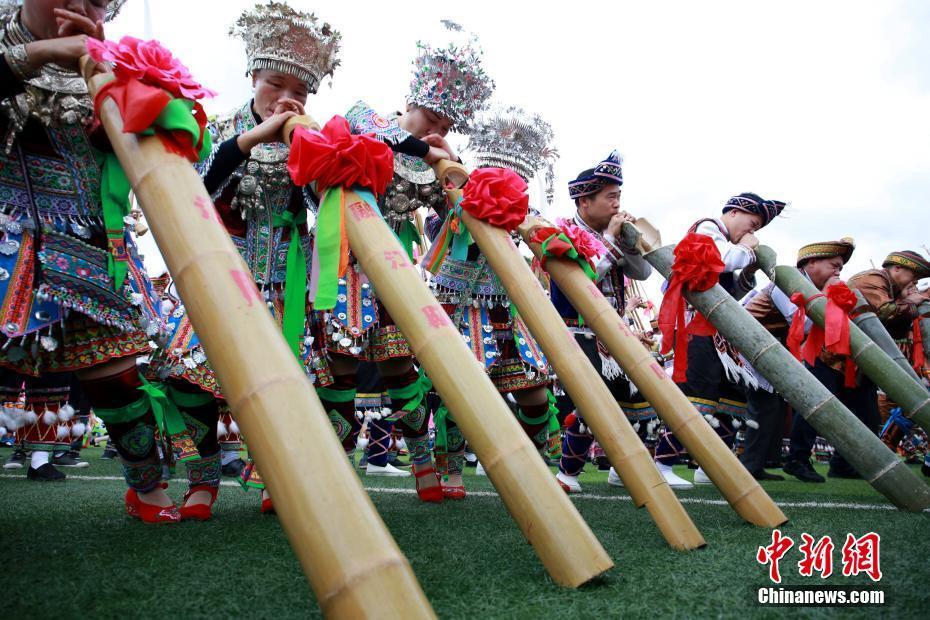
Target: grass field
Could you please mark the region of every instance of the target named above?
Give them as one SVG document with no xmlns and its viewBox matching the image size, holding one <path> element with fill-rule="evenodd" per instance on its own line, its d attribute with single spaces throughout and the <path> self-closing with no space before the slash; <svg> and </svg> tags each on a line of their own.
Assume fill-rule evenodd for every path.
<svg viewBox="0 0 930 620">
<path fill-rule="evenodd" d="M 769 544 L 771 532 L 743 523 L 712 487 L 677 492 L 709 544 L 705 549 L 687 553 L 670 550 L 645 511 L 635 509 L 624 491 L 606 485 L 606 473 L 591 470 L 581 478 L 586 493 L 573 501 L 617 565 L 606 576 L 574 592 L 552 583 L 485 477 L 467 476 L 470 495 L 465 501 L 431 505 L 419 503 L 412 493 L 413 480 L 364 479 L 376 507 L 411 564 L 440 618 L 704 618 L 865 617 L 925 618 L 930 599 L 927 561 L 930 548 L 930 514 L 904 514 L 893 509 L 863 481 L 831 480 L 820 486 L 792 481 L 763 483 L 791 520 L 781 531 L 797 541 L 781 564 L 784 585 L 819 585 L 821 578 L 798 575 L 800 533 L 834 537 L 834 573 L 826 585 L 875 587 L 867 576 L 842 577 L 840 549 L 848 532 L 860 536 L 872 530 L 881 534 L 881 565 L 886 602 L 884 608 L 807 608 L 761 607 L 755 603 L 757 588 L 769 585 L 767 569 L 755 561 L 757 547 Z M 3 618 L 293 618 L 319 615 L 313 596 L 276 518 L 258 514 L 259 494 L 224 485 L 211 521 L 149 527 L 124 515 L 121 501 L 124 488 L 117 462 L 99 460 L 100 449 L 90 448 L 84 454 L 91 467 L 65 470 L 70 479 L 61 483 L 33 483 L 25 480 L 25 470 L 0 471 L 0 542 L 5 562 Z M 185 485 L 178 480 L 168 491 L 180 500 Z M 683 467 L 679 474 L 690 479 L 693 474 Z"/>
</svg>

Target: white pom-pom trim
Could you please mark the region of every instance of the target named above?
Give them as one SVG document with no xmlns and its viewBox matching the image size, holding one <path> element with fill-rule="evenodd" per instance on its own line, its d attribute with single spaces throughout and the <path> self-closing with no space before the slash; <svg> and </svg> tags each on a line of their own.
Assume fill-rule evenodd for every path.
<svg viewBox="0 0 930 620">
<path fill-rule="evenodd" d="M 58 417 L 56 413 L 46 409 L 42 416 L 42 420 L 45 425 L 50 426 L 55 425 L 58 421 Z"/>
<path fill-rule="evenodd" d="M 704 416 L 708 423 L 714 428 L 719 428 L 720 424 L 719 420 L 711 414 L 705 414 Z"/>
<path fill-rule="evenodd" d="M 737 418 L 733 418 L 732 421 L 732 425 L 734 429 L 738 429 L 742 427 L 743 424 L 742 424 L 741 420 Z"/>
<path fill-rule="evenodd" d="M 57 426 L 57 431 L 56 435 L 58 440 L 64 440 L 70 436 L 70 429 L 65 424 L 61 424 Z"/>
<path fill-rule="evenodd" d="M 87 429 L 86 425 L 82 423 L 78 422 L 79 423 L 74 424 L 71 429 L 71 433 L 73 437 L 78 438 L 83 437 Z"/>
<path fill-rule="evenodd" d="M 757 421 L 752 419 L 747 419 L 745 422 L 747 427 L 754 429 L 759 429 L 759 425 Z"/>
<path fill-rule="evenodd" d="M 221 421 L 223 420 L 218 420 L 217 429 L 217 438 L 221 438 L 228 434 L 228 427 Z"/>
<path fill-rule="evenodd" d="M 70 404 L 66 403 L 61 405 L 58 412 L 58 417 L 61 422 L 66 422 L 73 418 L 75 414 L 74 408 Z"/>
<path fill-rule="evenodd" d="M 30 410 L 25 411 L 23 415 L 25 420 L 25 424 L 34 424 L 38 422 L 38 414 L 34 410 L 30 409 Z"/>
<path fill-rule="evenodd" d="M 230 422 L 229 429 L 229 433 L 232 434 L 238 435 L 240 431 L 237 423 L 234 420 Z"/>
</svg>

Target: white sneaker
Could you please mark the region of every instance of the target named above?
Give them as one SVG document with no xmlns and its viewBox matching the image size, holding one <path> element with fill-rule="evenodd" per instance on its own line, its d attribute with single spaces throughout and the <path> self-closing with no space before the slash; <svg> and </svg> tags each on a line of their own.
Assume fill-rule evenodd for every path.
<svg viewBox="0 0 930 620">
<path fill-rule="evenodd" d="M 556 475 L 557 480 L 562 488 L 568 493 L 581 493 L 582 489 L 577 476 L 572 476 L 565 474 L 560 471 Z"/>
<path fill-rule="evenodd" d="M 479 460 L 477 463 L 475 475 L 478 476 L 487 476 L 487 475 L 483 466 Z"/>
<path fill-rule="evenodd" d="M 693 480 L 695 485 L 711 485 L 713 484 L 712 480 L 708 477 L 702 468 L 698 468 L 695 472 Z"/>
<path fill-rule="evenodd" d="M 607 482 L 609 486 L 623 487 L 625 486 L 622 481 L 621 477 L 617 473 L 614 467 L 611 467 L 608 475 Z"/>
<path fill-rule="evenodd" d="M 671 488 L 683 490 L 693 488 L 693 484 L 690 482 L 680 477 L 674 473 L 672 466 L 656 462 L 657 467 L 662 475 Z"/>
<path fill-rule="evenodd" d="M 384 466 L 378 466 L 369 462 L 366 467 L 366 475 L 372 476 L 391 477 L 405 477 L 410 476 L 410 472 L 405 470 L 399 469 L 389 463 Z"/>
</svg>

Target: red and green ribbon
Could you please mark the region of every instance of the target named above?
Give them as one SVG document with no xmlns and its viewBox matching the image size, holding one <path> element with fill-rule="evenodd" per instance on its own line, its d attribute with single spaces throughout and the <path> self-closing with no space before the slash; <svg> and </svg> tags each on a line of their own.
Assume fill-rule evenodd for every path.
<svg viewBox="0 0 930 620">
<path fill-rule="evenodd" d="M 120 109 L 124 132 L 145 136 L 158 135 L 167 151 L 179 154 L 194 162 L 201 160 L 211 152 L 211 135 L 205 131 L 206 116 L 200 104 L 191 100 L 174 98 L 162 89 L 147 85 L 135 80 L 114 80 L 103 87 L 95 96 L 95 108 L 99 111 L 99 107 L 106 98 L 112 99 Z M 131 185 L 115 153 L 109 152 L 98 155 L 102 165 L 101 196 L 103 216 L 109 246 L 108 272 L 113 281 L 114 290 L 120 290 L 128 273 L 128 252 L 126 247 L 124 218 L 130 213 L 129 193 Z"/>
<path fill-rule="evenodd" d="M 570 239 L 565 233 L 554 227 L 544 227 L 535 229 L 531 238 L 532 242 L 540 243 L 542 252 L 541 265 L 545 269 L 547 259 L 551 257 L 565 258 L 577 262 L 590 280 L 595 281 L 597 276 L 589 257 L 580 254 Z"/>
</svg>

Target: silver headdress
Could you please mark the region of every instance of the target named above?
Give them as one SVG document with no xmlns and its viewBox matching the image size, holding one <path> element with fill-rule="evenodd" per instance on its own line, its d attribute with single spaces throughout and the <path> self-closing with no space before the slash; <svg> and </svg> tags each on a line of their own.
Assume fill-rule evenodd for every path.
<svg viewBox="0 0 930 620">
<path fill-rule="evenodd" d="M 245 41 L 250 73 L 263 69 L 269 69 L 290 74 L 306 82 L 310 92 L 315 94 L 322 79 L 332 75 L 339 62 L 337 57 L 341 35 L 327 23 L 322 23 L 312 14 L 294 10 L 285 3 L 272 1 L 267 4 L 258 4 L 250 11 L 244 11 L 230 31 L 231 35 L 239 36 Z"/>
<path fill-rule="evenodd" d="M 502 167 L 512 169 L 528 181 L 545 170 L 547 202 L 551 203 L 554 195 L 554 165 L 559 156 L 554 144 L 554 135 L 550 125 L 538 115 L 529 113 L 517 106 L 496 106 L 478 115 L 472 125 L 467 148 L 473 154 L 476 165 L 480 167 Z"/>
<path fill-rule="evenodd" d="M 450 43 L 445 47 L 437 47 L 421 42 L 417 43 L 418 53 L 413 62 L 414 72 L 410 87 L 409 101 L 429 109 L 450 119 L 455 130 L 466 133 L 474 117 L 485 105 L 492 93 L 495 85 L 485 72 L 481 65 L 482 52 L 474 35 L 467 35 L 461 26 L 448 20 L 442 20 L 442 25 L 451 32 L 460 34 L 453 38 L 464 39 L 460 44 Z"/>
</svg>

